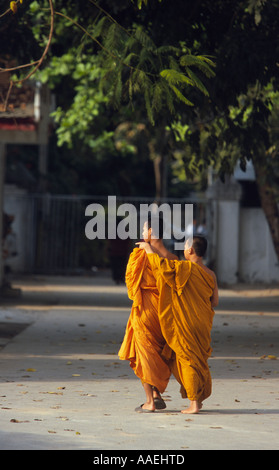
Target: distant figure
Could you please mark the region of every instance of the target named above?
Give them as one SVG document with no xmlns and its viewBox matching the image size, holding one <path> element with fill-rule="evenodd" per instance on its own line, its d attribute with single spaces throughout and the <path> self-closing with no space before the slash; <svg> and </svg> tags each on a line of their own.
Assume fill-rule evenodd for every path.
<svg viewBox="0 0 279 470">
<path fill-rule="evenodd" d="M 125 283 L 125 273 L 129 252 L 130 240 L 128 239 L 123 240 L 117 237 L 116 239 L 109 239 L 108 252 L 112 274 L 113 279 L 117 285 Z"/>
<path fill-rule="evenodd" d="M 17 242 L 16 235 L 13 230 L 12 225 L 14 220 L 14 216 L 4 213 L 3 218 L 3 229 L 2 248 L 4 264 L 4 268 L 5 274 L 9 274 L 11 272 L 11 268 L 9 265 L 9 260 L 17 255 Z"/>
</svg>

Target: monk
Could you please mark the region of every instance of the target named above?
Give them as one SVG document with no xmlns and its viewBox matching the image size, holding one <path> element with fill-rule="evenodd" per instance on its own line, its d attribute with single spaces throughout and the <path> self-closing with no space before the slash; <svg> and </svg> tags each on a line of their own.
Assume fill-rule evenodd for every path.
<svg viewBox="0 0 279 470">
<path fill-rule="evenodd" d="M 153 412 L 157 409 L 163 409 L 167 406 L 161 396 L 167 386 L 171 373 L 168 363 L 162 356 L 162 351 L 166 343 L 161 331 L 158 315 L 158 307 L 159 295 L 148 257 L 144 250 L 135 247 L 130 256 L 126 271 L 126 283 L 129 297 L 133 302 L 131 312 L 129 317 L 123 342 L 119 352 L 119 359 L 124 360 L 129 360 L 134 373 L 140 378 L 146 395 L 146 402 L 135 410 L 142 413 Z M 159 259 L 164 258 L 175 261 L 178 257 L 167 250 L 163 242 L 163 221 L 160 217 L 156 221 L 159 226 L 155 228 L 154 217 L 149 217 L 143 228 L 143 238 Z"/>
<path fill-rule="evenodd" d="M 187 241 L 184 248 L 184 255 L 187 261 L 181 261 L 162 259 L 156 254 L 150 244 L 143 242 L 139 243 L 139 247 L 147 253 L 150 266 L 156 279 L 159 292 L 159 306 L 158 315 L 163 335 L 166 341 L 170 351 L 164 350 L 165 355 L 172 359 L 171 371 L 181 385 L 181 397 L 190 399 L 190 406 L 181 412 L 187 414 L 198 413 L 202 407 L 202 402 L 211 395 L 212 386 L 210 373 L 207 361 L 211 354 L 211 331 L 214 313 L 213 308 L 218 305 L 218 288 L 215 273 L 203 264 L 203 259 L 207 246 L 207 240 L 200 236 L 194 236 L 191 242 Z"/>
</svg>

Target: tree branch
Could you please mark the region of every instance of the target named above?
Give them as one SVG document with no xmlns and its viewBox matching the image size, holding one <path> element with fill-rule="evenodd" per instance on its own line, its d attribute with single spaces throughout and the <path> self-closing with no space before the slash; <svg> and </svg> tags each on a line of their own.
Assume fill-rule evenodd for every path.
<svg viewBox="0 0 279 470">
<path fill-rule="evenodd" d="M 4 17 L 5 15 L 12 11 L 11 7 L 10 9 L 9 7 L 5 12 L 0 15 L 0 18 Z M 16 6 L 20 1 L 21 0 L 16 0 Z"/>
<path fill-rule="evenodd" d="M 32 62 L 32 63 L 19 66 L 8 69 L 0 69 L 0 73 L 4 72 L 8 72 L 18 70 L 22 68 L 28 67 L 33 65 L 36 64 L 34 68 L 23 78 L 19 80 L 14 81 L 10 80 L 9 88 L 7 94 L 4 105 L 4 112 L 8 111 L 7 110 L 7 107 L 8 101 L 12 88 L 15 83 L 20 83 L 20 84 L 29 79 L 38 69 L 41 65 L 44 59 L 48 52 L 51 42 L 53 36 L 54 26 L 54 14 L 53 1 L 49 0 L 50 10 L 51 13 L 50 18 L 51 22 L 50 26 L 50 30 L 48 39 L 47 44 L 43 53 L 41 57 L 38 61 Z M 18 2 L 20 0 L 17 0 L 17 4 Z"/>
</svg>

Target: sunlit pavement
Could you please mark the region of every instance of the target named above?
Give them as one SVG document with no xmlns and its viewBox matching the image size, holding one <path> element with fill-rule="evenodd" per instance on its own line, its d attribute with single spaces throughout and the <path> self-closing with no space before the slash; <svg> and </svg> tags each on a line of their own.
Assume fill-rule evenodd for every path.
<svg viewBox="0 0 279 470">
<path fill-rule="evenodd" d="M 279 448 L 279 288 L 259 288 L 242 286 L 232 289 L 220 289 L 220 304 L 216 311 L 212 336 L 213 353 L 210 362 L 213 381 L 213 392 L 198 415 L 184 415 L 179 412 L 189 403 L 180 397 L 178 383 L 172 378 L 164 395 L 168 409 L 150 414 L 136 414 L 133 409 L 145 401 L 141 384 L 126 361 L 119 361 L 117 354 L 123 337 L 131 303 L 127 296 L 125 286 L 116 286 L 107 274 L 94 277 L 33 277 L 18 279 L 13 282 L 13 287 L 21 289 L 22 295 L 17 299 L 1 299 L 0 310 L 0 449 L 83 450 L 220 450 L 229 449 L 266 450 Z"/>
</svg>

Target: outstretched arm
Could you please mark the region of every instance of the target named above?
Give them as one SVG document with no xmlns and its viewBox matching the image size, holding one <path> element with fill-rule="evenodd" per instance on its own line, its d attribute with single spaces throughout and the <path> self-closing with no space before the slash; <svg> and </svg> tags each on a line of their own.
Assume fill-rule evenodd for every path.
<svg viewBox="0 0 279 470">
<path fill-rule="evenodd" d="M 154 253 L 152 248 L 150 244 L 146 242 L 137 242 L 136 245 L 138 245 L 139 248 L 145 250 L 145 251 L 147 254 L 151 254 Z"/>
</svg>

